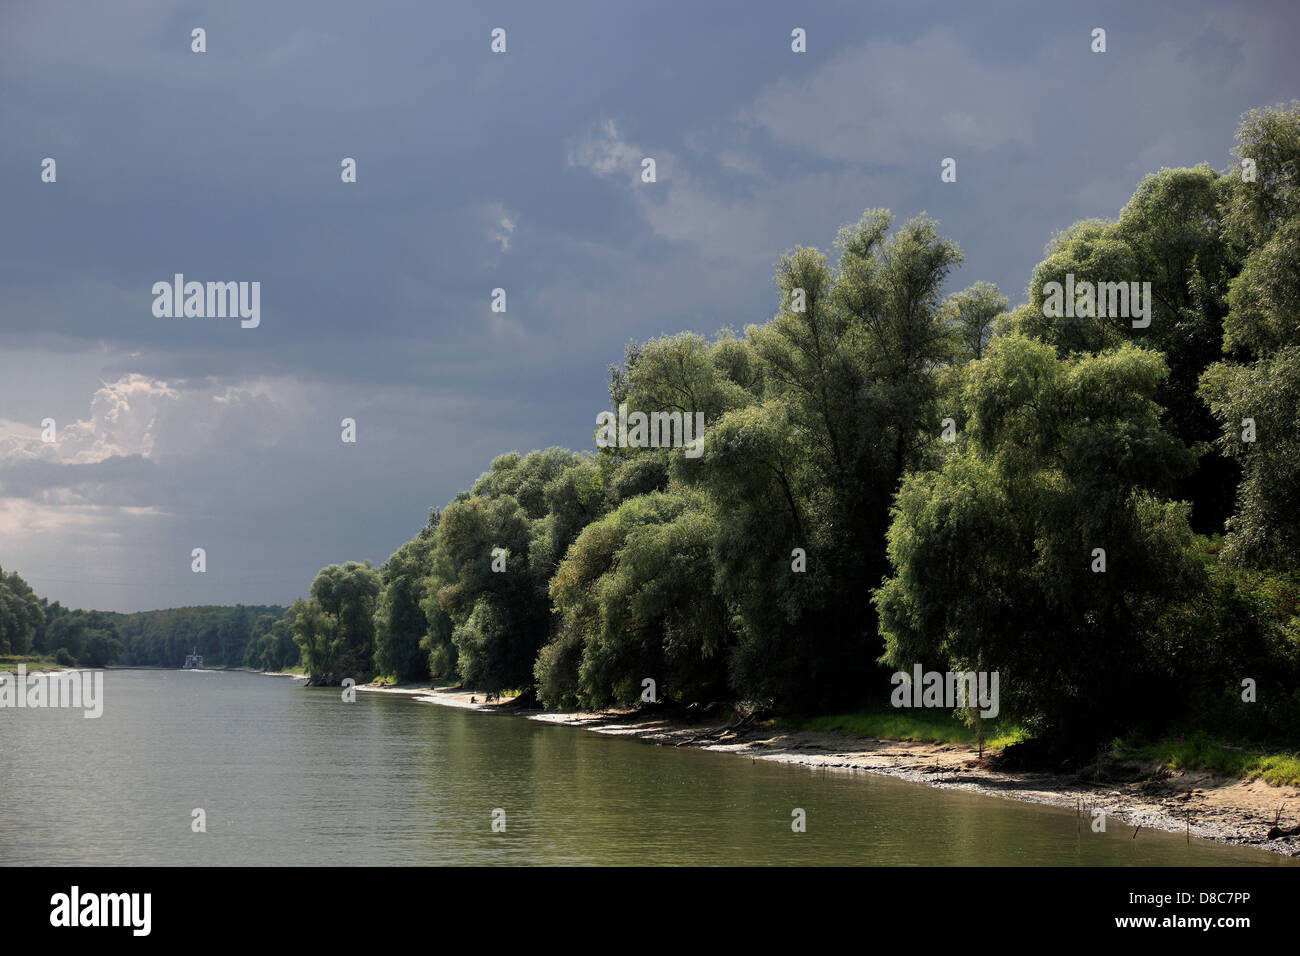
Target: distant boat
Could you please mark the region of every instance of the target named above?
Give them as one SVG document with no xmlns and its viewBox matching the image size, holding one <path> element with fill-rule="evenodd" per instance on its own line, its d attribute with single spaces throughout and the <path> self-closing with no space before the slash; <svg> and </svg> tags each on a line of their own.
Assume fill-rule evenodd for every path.
<svg viewBox="0 0 1300 956">
<path fill-rule="evenodd" d="M 198 670 L 204 668 L 203 656 L 197 653 L 197 648 L 195 648 L 193 653 L 187 655 L 184 663 L 182 669 L 189 670 Z"/>
</svg>

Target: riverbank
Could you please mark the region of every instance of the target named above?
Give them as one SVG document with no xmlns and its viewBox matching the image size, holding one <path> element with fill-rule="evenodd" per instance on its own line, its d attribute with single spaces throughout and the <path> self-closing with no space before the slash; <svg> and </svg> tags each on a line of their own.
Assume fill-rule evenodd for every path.
<svg viewBox="0 0 1300 956">
<path fill-rule="evenodd" d="M 59 664 L 53 657 L 45 657 L 25 655 L 0 655 L 0 672 L 15 673 L 19 666 L 23 666 L 27 674 L 48 673 L 80 669 L 75 665 L 67 665 Z"/>
<path fill-rule="evenodd" d="M 515 708 L 509 700 L 488 704 L 481 693 L 417 684 L 389 685 L 357 685 L 361 691 L 406 695 L 436 705 L 496 712 L 549 723 L 570 725 L 598 733 L 636 738 L 660 745 L 684 746 L 830 771 L 878 773 L 933 786 L 1059 807 L 1078 814 L 1081 828 L 1091 827 L 1094 810 L 1104 812 L 1107 828 L 1126 827 L 1141 840 L 1141 830 L 1164 830 L 1235 845 L 1245 845 L 1291 857 L 1300 857 L 1300 835 L 1266 837 L 1274 825 L 1288 830 L 1300 824 L 1300 788 L 1219 776 L 1203 771 L 1172 770 L 1153 761 L 1119 760 L 1077 774 L 996 770 L 969 748 L 950 744 L 929 744 L 787 728 L 765 723 L 730 730 L 719 717 L 689 718 L 627 712 L 587 713 Z M 302 679 L 302 674 L 277 675 Z"/>
</svg>

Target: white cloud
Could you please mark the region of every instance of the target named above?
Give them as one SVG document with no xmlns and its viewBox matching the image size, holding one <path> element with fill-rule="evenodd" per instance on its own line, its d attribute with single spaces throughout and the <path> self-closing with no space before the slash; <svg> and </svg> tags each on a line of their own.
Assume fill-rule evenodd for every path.
<svg viewBox="0 0 1300 956">
<path fill-rule="evenodd" d="M 499 244 L 502 253 L 510 251 L 511 238 L 517 227 L 516 217 L 508 211 L 503 202 L 489 204 L 487 211 L 489 233 L 491 240 Z"/>
<path fill-rule="evenodd" d="M 56 442 L 43 442 L 40 430 L 16 423 L 2 422 L 3 434 L 0 438 L 0 461 L 33 459 L 74 464 L 89 464 L 115 457 L 134 455 L 150 456 L 154 450 L 155 426 L 160 411 L 164 405 L 177 399 L 179 393 L 166 382 L 131 373 L 112 383 L 106 383 L 92 394 L 88 418 L 64 424 L 56 422 Z"/>
<path fill-rule="evenodd" d="M 588 130 L 583 139 L 576 147 L 571 147 L 568 154 L 568 165 L 587 168 L 604 177 L 609 177 L 624 173 L 630 183 L 640 183 L 640 163 L 646 154 L 624 141 L 618 132 L 615 120 L 607 118 Z"/>
<path fill-rule="evenodd" d="M 111 383 L 105 383 L 92 394 L 88 417 L 65 423 L 56 421 L 55 442 L 43 442 L 41 428 L 25 423 L 0 420 L 0 465 L 32 461 L 66 465 L 89 465 L 132 456 L 155 460 L 181 458 L 218 446 L 235 444 L 265 447 L 276 442 L 295 419 L 300 419 L 309 405 L 300 388 L 287 381 L 256 380 L 232 385 L 212 382 L 190 383 L 183 380 L 164 381 L 131 372 Z"/>
<path fill-rule="evenodd" d="M 614 120 L 605 120 L 585 133 L 581 146 L 571 152 L 571 162 L 585 167 L 605 178 L 618 181 L 626 171 L 640 215 L 657 238 L 670 242 L 691 244 L 693 252 L 716 264 L 726 264 L 739 270 L 734 278 L 748 277 L 757 262 L 766 268 L 787 248 L 799 242 L 829 244 L 837 228 L 856 216 L 845 212 L 862 198 L 858 209 L 867 208 L 872 187 L 881 181 L 857 168 L 811 173 L 784 181 L 765 181 L 744 192 L 722 198 L 673 152 L 663 149 L 646 150 L 621 138 Z M 653 185 L 640 182 L 640 156 L 651 155 L 656 159 L 657 180 Z M 736 169 L 745 164 L 737 154 L 725 150 L 717 157 L 725 168 Z M 715 272 L 715 280 L 725 281 L 732 276 L 720 277 Z"/>
<path fill-rule="evenodd" d="M 1030 141 L 1032 99 L 1037 86 L 1032 68 L 1008 68 L 977 63 L 966 42 L 944 27 L 907 44 L 875 40 L 858 49 L 839 55 L 805 80 L 783 80 L 761 93 L 738 119 L 763 128 L 775 141 L 830 159 L 880 165 L 914 162 L 924 149 L 937 153 L 934 160 L 966 150 L 986 152 L 1011 143 L 1026 144 Z"/>
</svg>

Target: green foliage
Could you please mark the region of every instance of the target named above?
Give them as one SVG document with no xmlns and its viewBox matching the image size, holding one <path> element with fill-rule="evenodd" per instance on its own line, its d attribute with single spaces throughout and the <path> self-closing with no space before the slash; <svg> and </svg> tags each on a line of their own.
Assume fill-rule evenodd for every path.
<svg viewBox="0 0 1300 956">
<path fill-rule="evenodd" d="M 582 532 L 551 582 L 551 594 L 562 621 L 557 637 L 542 650 L 535 669 L 542 702 L 554 707 L 574 703 L 589 708 L 635 704 L 642 696 L 644 678 L 654 679 L 659 699 L 686 701 L 721 695 L 726 689 L 726 651 L 729 643 L 725 607 L 713 594 L 711 551 L 718 526 L 705 501 L 684 488 L 672 493 L 657 492 L 632 499 Z"/>
<path fill-rule="evenodd" d="M 123 616 L 109 612 L 75 610 L 60 616 L 48 625 L 44 638 L 48 646 L 64 649 L 79 662 L 84 663 L 89 654 L 98 658 L 107 654 L 115 661 L 121 656 L 125 656 L 125 648 L 121 643 L 115 648 L 110 644 L 106 645 L 104 640 L 120 642 L 122 620 Z M 95 641 L 94 650 L 91 650 L 92 637 Z"/>
<path fill-rule="evenodd" d="M 800 247 L 781 258 L 776 278 L 783 308 L 767 325 L 747 329 L 748 343 L 764 371 L 757 401 L 725 413 L 709 431 L 708 447 L 698 469 L 682 471 L 717 503 L 719 531 L 715 552 L 717 589 L 736 617 L 739 639 L 731 662 L 732 686 L 739 695 L 758 700 L 799 701 L 813 709 L 855 700 L 871 676 L 876 630 L 872 606 L 861 598 L 862 583 L 880 580 L 888 568 L 883 545 L 891 499 L 904 472 L 928 460 L 938 428 L 936 369 L 953 354 L 952 310 L 943 308 L 941 289 L 948 272 L 962 259 L 957 246 L 939 236 L 935 222 L 921 215 L 889 235 L 890 213 L 874 209 L 839 234 L 840 261 L 834 270 L 819 251 Z M 796 547 L 807 555 L 807 571 L 791 570 Z"/>
<path fill-rule="evenodd" d="M 1300 213 L 1300 101 L 1247 111 L 1238 133 L 1238 142 L 1232 153 L 1240 159 L 1249 158 L 1255 163 L 1256 182 L 1247 182 L 1238 168 L 1233 171 L 1234 187 L 1225 201 L 1225 219 L 1230 238 L 1244 249 L 1257 248 L 1268 240 L 1280 225 L 1295 220 Z"/>
<path fill-rule="evenodd" d="M 1147 629 L 1163 603 L 1196 587 L 1200 566 L 1191 555 L 1185 508 L 1156 497 L 1189 462 L 1184 448 L 1161 429 L 1154 393 L 1166 370 L 1157 354 L 1128 345 L 1097 355 L 1061 360 L 1050 347 L 1016 334 L 997 339 L 973 371 L 963 395 L 964 437 L 935 471 L 910 474 L 900 490 L 889 535 L 889 553 L 896 572 L 875 594 L 886 644 L 885 663 L 907 672 L 918 662 L 928 669 L 999 671 L 1003 714 L 1068 740 L 1081 740 L 1140 711 L 1142 681 L 1151 671 Z M 1093 548 L 1105 549 L 1106 572 L 1093 571 Z"/>
<path fill-rule="evenodd" d="M 0 567 L 0 654 L 24 654 L 33 647 L 34 641 L 44 624 L 44 613 L 39 601 L 29 585 L 15 572 L 6 573 Z"/>
<path fill-rule="evenodd" d="M 1173 769 L 1206 770 L 1218 775 L 1252 780 L 1259 779 L 1278 787 L 1300 785 L 1300 753 L 1293 751 L 1280 752 L 1254 747 L 1243 747 L 1204 730 L 1196 730 L 1189 734 L 1183 733 L 1177 738 L 1146 742 L 1120 739 L 1115 742 L 1115 749 L 1121 756 L 1156 761 Z"/>
<path fill-rule="evenodd" d="M 425 640 L 432 670 L 446 667 L 450 654 L 442 637 L 449 622 L 456 667 L 465 683 L 492 692 L 520 686 L 531 687 L 535 657 L 551 635 L 553 625 L 548 594 L 549 579 L 574 537 L 600 513 L 605 494 L 599 480 L 601 470 L 590 456 L 553 448 L 523 456 L 513 453 L 498 457 L 467 494 L 462 494 L 443 511 L 435 536 L 432 572 L 428 585 L 447 621 L 435 623 Z"/>
<path fill-rule="evenodd" d="M 1300 563 L 1300 453 L 1300 286 L 1300 103 L 1249 112 L 1240 131 L 1236 155 L 1255 161 L 1256 181 L 1235 177 L 1223 202 L 1225 231 L 1245 260 L 1227 295 L 1230 309 L 1224 324 L 1224 347 L 1235 359 L 1214 364 L 1201 377 L 1200 390 L 1222 428 L 1218 447 L 1241 463 L 1243 475 L 1224 553 L 1227 560 L 1259 567 L 1294 567 Z M 1255 441 L 1244 440 L 1244 419 L 1255 422 Z"/>
<path fill-rule="evenodd" d="M 233 607 L 210 606 L 188 607 L 121 614 L 106 612 L 66 612 L 58 618 L 52 618 L 47 628 L 46 647 L 55 647 L 67 641 L 74 654 L 81 637 L 66 636 L 70 617 L 73 623 L 79 620 L 76 615 L 92 615 L 97 622 L 88 626 L 115 628 L 124 646 L 123 663 L 136 666 L 181 667 L 186 655 L 196 648 L 207 666 L 258 666 L 246 660 L 249 645 L 261 637 L 259 622 L 264 617 L 279 619 L 285 609 L 278 606 L 253 606 L 237 605 Z"/>
<path fill-rule="evenodd" d="M 1161 353 L 1169 372 L 1160 384 L 1155 398 L 1165 410 L 1165 428 L 1201 456 L 1198 466 L 1174 489 L 1178 497 L 1192 502 L 1194 526 L 1208 532 L 1219 532 L 1230 513 L 1239 470 L 1210 446 L 1220 430 L 1197 391 L 1200 375 L 1221 356 L 1229 282 L 1240 265 L 1223 233 L 1220 204 L 1230 187 L 1229 179 L 1204 165 L 1188 169 L 1165 169 L 1144 178 L 1116 222 L 1094 219 L 1081 221 L 1052 240 L 1029 285 L 1029 304 L 1016 312 L 1012 325 L 1026 334 L 1054 345 L 1062 356 L 1103 351 L 1130 341 Z M 1151 283 L 1151 326 L 1133 329 L 1130 317 L 1045 317 L 1045 285 L 1049 282 L 1065 283 L 1069 274 L 1079 283 L 1144 282 Z"/>
<path fill-rule="evenodd" d="M 300 658 L 300 651 L 294 639 L 291 626 L 293 618 L 292 611 L 287 611 L 279 618 L 270 614 L 259 615 L 254 625 L 251 639 L 246 646 L 243 662 L 243 666 L 270 671 L 283 671 L 297 664 Z"/>
<path fill-rule="evenodd" d="M 1266 241 L 1251 250 L 1244 267 L 1232 283 L 1228 297 L 1230 311 L 1224 329 L 1224 350 L 1240 356 L 1266 356 L 1300 343 L 1300 217 L 1281 223 Z"/>
<path fill-rule="evenodd" d="M 1168 726 L 1179 726 L 1189 717 L 1246 741 L 1294 740 L 1295 727 L 1300 726 L 1300 622 L 1295 605 L 1300 598 L 1300 576 L 1274 574 L 1242 568 L 1219 560 L 1220 540 L 1199 538 L 1194 547 L 1205 571 L 1202 586 L 1166 603 L 1148 624 L 1146 639 L 1152 663 L 1151 674 L 1143 693 L 1144 713 L 1136 724 L 1155 734 Z M 1243 680 L 1248 677 L 1256 686 L 1255 700 L 1243 700 Z"/>
<path fill-rule="evenodd" d="M 101 629 L 88 629 L 85 634 L 85 645 L 77 663 L 87 667 L 100 668 L 116 663 L 124 653 L 123 643 L 117 639 L 113 631 Z"/>
<path fill-rule="evenodd" d="M 504 455 L 384 565 L 378 587 L 322 577 L 283 621 L 259 626 L 254 658 L 266 661 L 275 627 L 291 628 L 312 673 L 333 673 L 346 653 L 396 676 L 454 677 L 489 692 L 521 687 L 550 707 L 636 705 L 647 677 L 664 700 L 738 699 L 804 713 L 867 707 L 871 726 L 911 734 L 932 715 L 903 718 L 871 710 L 889 696 L 881 667 L 999 671 L 1007 744 L 1035 731 L 1076 752 L 1131 725 L 1151 734 L 1193 708 L 1246 737 L 1284 736 L 1300 723 L 1300 652 L 1294 580 L 1275 569 L 1300 564 L 1300 418 L 1300 199 L 1300 105 L 1248 114 L 1238 152 L 1257 159 L 1258 183 L 1206 167 L 1162 170 L 1143 179 L 1116 220 L 1086 219 L 1052 239 L 1018 309 L 986 282 L 944 298 L 943 287 L 963 255 L 924 214 L 893 230 L 889 212 L 873 209 L 838 235 L 839 261 L 798 246 L 777 263 L 778 308 L 770 321 L 711 339 L 688 331 L 629 345 L 608 376 L 611 404 L 635 412 L 705 416 L 703 456 L 687 458 L 679 449 L 610 447 L 585 455 L 557 449 Z M 1151 326 L 1135 329 L 1129 317 L 1045 318 L 1045 285 L 1070 275 L 1079 283 L 1151 283 Z M 1258 680 L 1259 701 L 1241 701 L 1241 678 Z M 1256 420 L 1257 442 L 1239 440 L 1241 418 Z M 1219 534 L 1231 514 L 1226 542 L 1194 537 L 1191 528 Z M 940 441 L 942 419 L 956 421 L 958 442 Z M 373 599 L 373 633 L 353 613 Z M 1105 573 L 1094 572 L 1095 548 L 1105 549 Z M 63 628 L 49 608 L 45 630 Z"/>
<path fill-rule="evenodd" d="M 69 609 L 36 596 L 18 574 L 0 571 L 0 653 L 63 654 L 58 663 L 102 668 L 119 662 L 134 666 L 180 667 L 188 653 L 197 648 L 209 666 L 287 667 L 298 659 L 288 628 L 276 626 L 284 609 L 277 606 L 189 607 L 128 613 Z"/>
<path fill-rule="evenodd" d="M 667 487 L 669 479 L 669 460 L 667 452 L 656 453 L 646 452 L 630 457 L 618 457 L 611 452 L 602 456 L 598 464 L 601 472 L 599 479 L 606 490 L 605 510 L 612 510 L 624 502 L 640 495 L 663 490 Z"/>
<path fill-rule="evenodd" d="M 342 638 L 339 632 L 337 619 L 323 609 L 317 599 L 298 599 L 290 609 L 292 617 L 291 628 L 295 641 L 300 649 L 302 662 L 313 683 L 340 683 L 343 675 L 335 679 L 336 666 L 342 649 Z"/>
<path fill-rule="evenodd" d="M 982 357 L 993 334 L 996 321 L 1007 312 L 1008 301 L 993 284 L 981 281 L 967 289 L 951 296 L 945 306 L 945 311 L 951 318 L 957 337 L 957 354 L 960 361 L 977 360 Z"/>
<path fill-rule="evenodd" d="M 806 718 L 784 718 L 778 722 L 800 730 L 846 734 L 862 737 L 932 743 L 977 746 L 978 740 L 977 731 L 951 712 L 940 709 L 922 709 L 908 710 L 892 709 L 887 711 L 871 711 L 817 716 Z M 1024 728 L 1003 720 L 985 731 L 984 750 L 999 750 L 1029 738 Z"/>
<path fill-rule="evenodd" d="M 614 406 L 627 401 L 630 411 L 701 413 L 709 423 L 729 410 L 750 403 L 761 387 L 761 367 L 752 351 L 731 333 L 724 333 L 716 344 L 695 333 L 682 333 L 627 346 L 623 367 L 611 366 L 610 392 Z"/>
<path fill-rule="evenodd" d="M 1300 436 L 1300 345 L 1287 347 L 1249 364 L 1219 363 L 1208 370 L 1202 380 L 1202 392 L 1225 429 L 1218 443 L 1225 453 L 1242 461 L 1244 476 L 1238 492 L 1237 511 L 1229 523 L 1225 558 L 1258 567 L 1294 567 L 1300 564 Z M 1243 441 L 1243 423 L 1247 418 L 1255 423 L 1254 442 Z"/>
<path fill-rule="evenodd" d="M 349 562 L 343 565 L 331 565 L 321 570 L 311 584 L 311 599 L 294 602 L 291 628 L 312 682 L 320 684 L 339 684 L 346 676 L 363 683 L 369 679 L 373 671 L 375 608 L 382 583 L 381 574 L 368 563 Z"/>
<path fill-rule="evenodd" d="M 419 680 L 429 677 L 429 651 L 420 645 L 430 628 L 426 613 L 427 585 L 439 514 L 431 510 L 428 524 L 416 537 L 397 550 L 381 568 L 382 586 L 375 613 L 375 667 L 379 673 L 393 676 L 399 682 Z"/>
</svg>

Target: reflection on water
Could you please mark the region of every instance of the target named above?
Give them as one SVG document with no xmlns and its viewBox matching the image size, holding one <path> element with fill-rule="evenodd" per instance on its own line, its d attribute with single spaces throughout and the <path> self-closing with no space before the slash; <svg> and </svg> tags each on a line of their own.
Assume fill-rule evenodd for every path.
<svg viewBox="0 0 1300 956">
<path fill-rule="evenodd" d="M 1125 827 L 1077 836 L 1074 812 L 945 790 L 875 775 L 750 761 L 726 754 L 664 747 L 501 715 L 438 707 L 397 695 L 359 693 L 354 704 L 343 704 L 338 689 L 307 688 L 287 679 L 232 672 L 111 671 L 106 674 L 104 716 L 88 721 L 77 711 L 0 711 L 0 864 L 308 865 L 335 864 L 629 864 L 1283 865 L 1294 862 L 1265 852 L 1144 830 L 1135 842 Z M 807 832 L 791 832 L 792 810 L 806 811 Z M 190 831 L 194 809 L 205 810 L 207 833 Z M 506 831 L 493 833 L 493 810 L 504 810 Z"/>
</svg>

